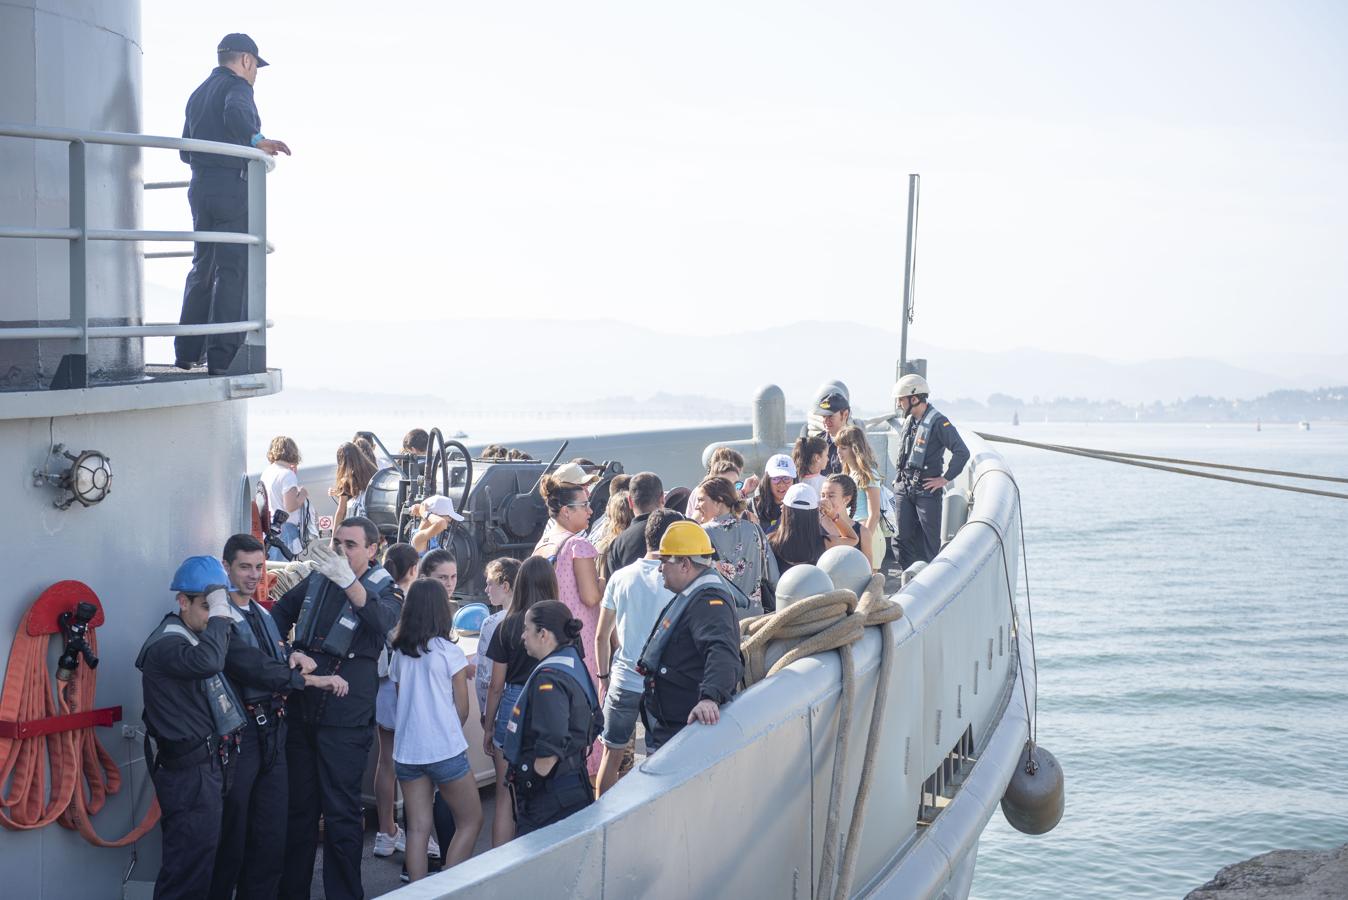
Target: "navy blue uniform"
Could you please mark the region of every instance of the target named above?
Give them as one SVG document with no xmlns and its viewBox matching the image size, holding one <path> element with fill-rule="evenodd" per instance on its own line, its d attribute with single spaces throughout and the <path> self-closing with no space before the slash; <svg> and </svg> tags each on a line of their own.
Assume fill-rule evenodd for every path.
<svg viewBox="0 0 1348 900">
<path fill-rule="evenodd" d="M 929 562 L 939 553 L 943 489 L 928 490 L 921 485 L 929 478 L 942 477 L 949 481 L 957 477 L 967 464 L 970 454 L 957 430 L 943 414 L 936 413 L 931 426 L 921 468 L 911 468 L 907 465 L 918 434 L 920 417 L 909 416 L 904 423 L 900 453 L 896 462 L 897 476 L 895 486 L 899 517 L 898 554 L 901 567 L 905 569 L 917 561 Z M 949 464 L 945 464 L 945 453 L 949 449 L 951 456 Z"/>
<path fill-rule="evenodd" d="M 586 755 L 592 718 L 590 703 L 583 689 L 572 679 L 542 670 L 531 679 L 525 701 L 519 761 L 523 766 L 523 773 L 515 768 L 512 785 L 518 834 L 522 835 L 549 825 L 589 805 L 594 798 L 586 767 Z M 529 773 L 535 758 L 556 756 L 558 761 L 545 779 Z M 590 677 L 582 668 L 581 677 Z"/>
<path fill-rule="evenodd" d="M 173 634 L 147 645 L 136 662 L 142 673 L 145 727 L 157 745 L 150 771 L 161 810 L 162 856 L 154 891 L 155 900 L 205 897 L 210 888 L 214 847 L 219 839 L 222 813 L 223 766 L 215 744 L 216 730 L 208 694 L 201 681 L 224 670 L 230 620 L 213 616 L 201 634 L 191 633 L 176 615 L 169 615 L 155 631 L 169 627 Z"/>
<path fill-rule="evenodd" d="M 238 244 L 197 243 L 194 248 L 192 267 L 186 281 L 180 322 L 184 325 L 243 320 L 247 265 L 247 246 Z M 260 120 L 249 82 L 221 65 L 192 93 L 186 108 L 183 137 L 249 146 L 254 136 L 260 133 Z M 181 159 L 193 167 L 188 196 L 195 231 L 246 232 L 248 226 L 246 160 L 235 157 L 180 151 Z M 204 353 L 208 367 L 214 374 L 229 368 L 243 340 L 243 333 L 211 336 L 180 336 L 175 339 L 175 358 L 180 365 L 199 363 Z"/>
<path fill-rule="evenodd" d="M 648 753 L 653 753 L 686 725 L 693 707 L 704 698 L 723 706 L 730 701 L 743 674 L 738 625 L 729 592 L 704 592 L 695 596 L 671 632 L 657 671 L 647 677 L 641 707 Z"/>
<path fill-rule="evenodd" d="M 324 822 L 323 886 L 326 898 L 362 898 L 360 867 L 364 826 L 361 814 L 361 784 L 373 736 L 375 701 L 378 686 L 377 659 L 384 647 L 386 634 L 396 625 L 401 610 L 393 580 L 382 568 L 374 565 L 372 573 L 362 578 L 368 596 L 365 605 L 353 612 L 358 623 L 346 657 L 337 659 L 316 647 L 295 645 L 316 660 L 318 675 L 338 674 L 349 683 L 349 693 L 341 698 L 314 687 L 292 693 L 287 700 L 288 732 L 286 746 L 289 782 L 289 807 L 284 868 L 279 897 L 308 900 L 316 855 L 320 811 Z M 312 579 L 322 582 L 315 635 L 329 635 L 335 622 L 349 610 L 344 591 L 317 572 L 288 591 L 273 607 L 272 614 L 282 634 L 296 623 Z M 371 575 L 379 584 L 372 592 Z"/>
<path fill-rule="evenodd" d="M 283 869 L 288 799 L 288 781 L 285 751 L 286 729 L 283 713 L 284 696 L 305 686 L 302 673 L 289 667 L 286 650 L 273 642 L 274 629 L 266 628 L 263 619 L 270 614 L 253 600 L 239 611 L 244 620 L 236 626 L 226 654 L 225 673 L 244 702 L 247 714 L 239 752 L 224 801 L 220 841 L 217 848 L 210 896 L 214 900 L 275 898 Z M 240 628 L 248 628 L 253 640 L 241 640 Z"/>
</svg>

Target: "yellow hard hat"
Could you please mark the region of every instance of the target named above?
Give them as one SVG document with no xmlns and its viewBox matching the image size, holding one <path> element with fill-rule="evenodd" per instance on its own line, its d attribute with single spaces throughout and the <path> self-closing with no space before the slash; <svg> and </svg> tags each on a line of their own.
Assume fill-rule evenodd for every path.
<svg viewBox="0 0 1348 900">
<path fill-rule="evenodd" d="M 705 557 L 712 556 L 714 552 L 707 532 L 699 525 L 690 521 L 678 521 L 669 526 L 659 544 L 659 552 L 662 557 Z"/>
</svg>

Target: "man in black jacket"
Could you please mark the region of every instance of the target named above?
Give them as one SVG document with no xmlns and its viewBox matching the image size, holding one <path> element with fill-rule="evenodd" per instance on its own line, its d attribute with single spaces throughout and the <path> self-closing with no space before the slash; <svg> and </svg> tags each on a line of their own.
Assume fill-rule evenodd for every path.
<svg viewBox="0 0 1348 900">
<path fill-rule="evenodd" d="M 260 119 L 252 94 L 258 68 L 268 65 L 249 36 L 235 33 L 224 36 L 217 49 L 218 65 L 191 96 L 187 104 L 183 137 L 255 147 L 270 155 L 292 152 L 284 142 L 266 138 L 261 131 Z M 248 246 L 241 244 L 197 243 L 194 248 L 192 268 L 186 280 L 180 323 L 187 324 L 242 321 L 246 310 L 244 304 Z M 181 150 L 180 157 L 193 168 L 188 197 L 195 231 L 246 232 L 248 228 L 247 160 L 238 157 Z M 212 336 L 180 336 L 175 339 L 175 365 L 186 370 L 200 364 L 204 352 L 210 375 L 225 374 L 243 341 L 243 333 Z"/>
<path fill-rule="evenodd" d="M 216 850 L 210 897 L 214 900 L 275 898 L 283 869 L 288 797 L 284 703 L 288 694 L 311 685 L 344 696 L 347 682 L 339 675 L 313 675 L 316 662 L 300 651 L 290 651 L 267 610 L 253 600 L 253 595 L 264 574 L 265 547 L 250 534 L 236 534 L 227 540 L 222 555 L 229 581 L 233 623 L 223 671 L 245 708 L 245 723 L 239 750 L 224 798 L 220 840 Z"/>
<path fill-rule="evenodd" d="M 295 626 L 294 646 L 315 660 L 315 675 L 341 675 L 349 689 L 343 697 L 313 686 L 291 694 L 286 705 L 288 728 L 286 751 L 289 780 L 289 812 L 284 869 L 279 897 L 308 900 L 317 846 L 318 819 L 321 811 L 324 823 L 323 886 L 327 898 L 361 898 L 360 863 L 363 841 L 360 787 L 373 736 L 374 709 L 378 683 L 377 660 L 401 610 L 389 572 L 375 562 L 380 535 L 374 523 L 363 517 L 350 517 L 339 523 L 333 538 L 334 551 L 324 548 L 315 553 L 317 569 L 285 594 L 274 606 L 271 613 L 282 635 Z"/>
<path fill-rule="evenodd" d="M 223 785 L 234 758 L 234 739 L 244 723 L 236 694 L 222 676 L 231 624 L 224 568 L 213 557 L 199 556 L 185 560 L 175 574 L 170 587 L 176 598 L 178 610 L 165 616 L 143 645 L 135 664 L 142 674 L 147 763 L 161 809 L 162 855 L 155 888 L 155 898 L 200 898 L 210 887 L 213 849 L 220 835 Z M 152 754 L 148 748 L 151 737 L 156 747 Z"/>
<path fill-rule="evenodd" d="M 696 721 L 709 726 L 718 723 L 720 708 L 732 699 L 743 673 L 738 626 L 734 611 L 733 591 L 712 565 L 713 550 L 707 533 L 694 522 L 680 521 L 670 525 L 660 543 L 661 571 L 666 587 L 676 595 L 662 611 L 636 665 L 646 680 L 641 707 L 648 753 L 653 753 L 685 726 Z"/>
<path fill-rule="evenodd" d="M 896 408 L 904 417 L 901 423 L 895 424 L 897 416 L 890 419 L 890 424 L 899 432 L 901 439 L 900 452 L 896 462 L 895 492 L 899 506 L 898 555 L 901 567 L 905 569 L 917 561 L 930 562 L 940 551 L 943 489 L 962 472 L 970 457 L 969 451 L 953 424 L 928 403 L 929 385 L 921 375 L 907 374 L 897 382 L 893 391 Z M 947 450 L 950 454 L 949 464 L 944 460 Z"/>
<path fill-rule="evenodd" d="M 645 527 L 651 513 L 660 508 L 664 501 L 664 489 L 660 476 L 651 472 L 640 472 L 629 481 L 629 502 L 635 515 L 631 524 L 612 541 L 607 551 L 607 567 L 610 574 L 618 571 L 646 555 Z"/>
</svg>

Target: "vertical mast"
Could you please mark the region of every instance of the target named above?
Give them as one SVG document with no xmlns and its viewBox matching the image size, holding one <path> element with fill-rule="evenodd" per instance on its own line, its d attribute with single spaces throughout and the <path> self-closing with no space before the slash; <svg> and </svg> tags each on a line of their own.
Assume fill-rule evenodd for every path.
<svg viewBox="0 0 1348 900">
<path fill-rule="evenodd" d="M 908 368 L 907 349 L 908 326 L 913 316 L 913 300 L 915 273 L 916 232 L 918 216 L 918 205 L 920 176 L 916 174 L 909 174 L 909 183 L 907 218 L 907 233 L 903 291 L 903 311 L 901 321 L 901 342 L 899 366 L 899 376 L 904 375 Z"/>
</svg>

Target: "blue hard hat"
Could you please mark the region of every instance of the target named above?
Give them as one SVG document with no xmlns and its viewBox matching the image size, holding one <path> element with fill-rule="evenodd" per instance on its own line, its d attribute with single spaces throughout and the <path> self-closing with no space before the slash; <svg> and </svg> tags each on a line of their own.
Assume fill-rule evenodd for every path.
<svg viewBox="0 0 1348 900">
<path fill-rule="evenodd" d="M 453 625 L 456 630 L 468 634 L 475 634 L 480 632 L 482 625 L 489 614 L 489 608 L 484 603 L 472 603 L 458 610 L 453 619 Z"/>
<path fill-rule="evenodd" d="M 193 594 L 203 592 L 208 585 L 228 585 L 229 579 L 220 560 L 214 557 L 204 555 L 189 557 L 177 568 L 170 587 L 171 591 Z"/>
</svg>

